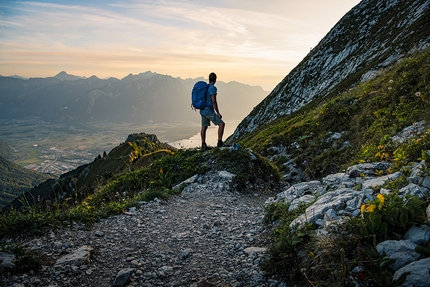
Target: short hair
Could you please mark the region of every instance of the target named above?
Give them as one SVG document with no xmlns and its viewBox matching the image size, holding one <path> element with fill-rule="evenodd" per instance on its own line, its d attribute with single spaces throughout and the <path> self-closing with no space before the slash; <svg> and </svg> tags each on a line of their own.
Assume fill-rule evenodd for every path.
<svg viewBox="0 0 430 287">
<path fill-rule="evenodd" d="M 212 73 L 209 74 L 209 82 L 216 82 L 217 76 L 216 74 L 212 72 Z"/>
</svg>

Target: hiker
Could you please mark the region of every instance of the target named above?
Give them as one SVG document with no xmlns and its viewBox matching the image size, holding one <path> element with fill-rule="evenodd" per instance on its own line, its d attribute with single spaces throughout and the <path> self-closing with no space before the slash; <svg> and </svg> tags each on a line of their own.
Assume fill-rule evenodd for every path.
<svg viewBox="0 0 430 287">
<path fill-rule="evenodd" d="M 211 121 L 216 125 L 218 125 L 218 138 L 217 147 L 222 147 L 224 144 L 222 140 L 223 135 L 225 126 L 225 124 L 219 111 L 217 100 L 216 98 L 217 94 L 217 89 L 215 85 L 217 77 L 215 73 L 211 72 L 209 76 L 209 85 L 207 94 L 208 98 L 208 102 L 212 102 L 212 105 L 206 107 L 200 110 L 201 120 L 202 125 L 201 130 L 202 150 L 206 150 L 209 149 L 206 143 L 206 132 L 208 127 Z"/>
</svg>

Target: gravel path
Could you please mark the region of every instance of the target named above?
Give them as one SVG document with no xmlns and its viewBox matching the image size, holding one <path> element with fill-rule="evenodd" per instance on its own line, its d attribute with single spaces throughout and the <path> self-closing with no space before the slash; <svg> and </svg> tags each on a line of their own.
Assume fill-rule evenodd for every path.
<svg viewBox="0 0 430 287">
<path fill-rule="evenodd" d="M 138 208 L 134 208 L 122 215 L 112 217 L 95 224 L 89 229 L 77 224 L 66 229 L 52 231 L 43 237 L 37 238 L 27 243 L 28 247 L 42 252 L 52 259 L 52 263 L 86 245 L 91 250 L 91 261 L 58 266 L 44 266 L 40 273 L 2 278 L 2 286 L 110 286 L 286 286 L 285 284 L 265 277 L 259 268 L 259 264 L 267 254 L 268 240 L 268 232 L 264 227 L 262 221 L 264 213 L 263 205 L 267 196 L 263 195 L 246 195 L 235 192 L 199 192 L 183 196 L 173 196 L 167 201 L 155 200 L 149 203 L 144 203 Z M 128 284 L 122 285 L 121 279 L 125 279 Z"/>
</svg>

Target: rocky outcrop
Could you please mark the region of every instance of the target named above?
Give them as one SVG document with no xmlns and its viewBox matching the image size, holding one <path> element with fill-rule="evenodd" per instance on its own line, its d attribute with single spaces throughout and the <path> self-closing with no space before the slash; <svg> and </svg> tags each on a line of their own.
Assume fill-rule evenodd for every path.
<svg viewBox="0 0 430 287">
<path fill-rule="evenodd" d="M 411 286 L 418 287 L 428 287 L 430 284 L 429 268 L 430 264 L 430 258 L 425 258 L 420 260 L 419 260 L 407 265 L 396 271 L 393 277 L 394 280 L 398 280 L 403 273 L 409 273 L 405 282 L 401 286 L 407 287 Z"/>
<path fill-rule="evenodd" d="M 360 207 L 366 202 L 375 198 L 378 193 L 374 191 L 378 189 L 379 193 L 386 194 L 391 191 L 381 188 L 384 184 L 399 177 L 401 172 L 385 175 L 376 175 L 382 171 L 387 171 L 389 164 L 382 162 L 377 163 L 368 163 L 356 165 L 348 168 L 346 173 L 328 175 L 320 181 L 313 181 L 295 184 L 275 196 L 268 199 L 266 204 L 283 201 L 290 205 L 290 211 L 295 209 L 302 203 L 309 204 L 304 213 L 290 223 L 291 228 L 310 223 L 317 226 L 317 234 L 325 235 L 330 233 L 332 224 L 336 222 L 341 222 L 347 218 L 361 216 Z M 427 286 L 430 275 L 428 271 L 428 258 L 423 259 L 421 254 L 415 251 L 417 246 L 427 244 L 430 240 L 430 226 L 425 225 L 421 226 L 412 226 L 406 233 L 401 240 L 389 240 L 379 243 L 376 248 L 381 256 L 385 255 L 396 260 L 390 267 L 396 272 L 394 277 L 399 278 L 403 272 L 411 272 L 401 286 Z M 404 197 L 411 196 L 417 196 L 427 200 L 430 196 L 430 189 L 427 184 L 429 176 L 425 171 L 427 166 L 425 161 L 414 164 L 411 170 L 411 174 L 408 178 L 410 184 L 400 190 L 399 195 Z M 427 209 L 427 216 L 430 220 L 430 205 Z M 418 267 L 423 268 L 417 271 Z"/>
</svg>

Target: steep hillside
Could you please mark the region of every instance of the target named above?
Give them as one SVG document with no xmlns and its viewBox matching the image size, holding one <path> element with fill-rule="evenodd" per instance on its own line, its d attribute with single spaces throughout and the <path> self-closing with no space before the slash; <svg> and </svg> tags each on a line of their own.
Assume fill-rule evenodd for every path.
<svg viewBox="0 0 430 287">
<path fill-rule="evenodd" d="M 429 129 L 430 125 L 430 47 L 421 52 L 417 53 L 381 73 L 374 78 L 338 95 L 315 100 L 297 111 L 260 127 L 242 137 L 239 142 L 276 162 L 284 174 L 284 178 L 292 183 L 322 177 L 330 173 L 337 173 L 352 164 L 360 162 L 389 161 L 398 166 L 422 157 L 421 151 L 430 149 Z M 411 139 L 413 133 L 421 135 L 417 138 Z M 409 128 L 402 133 L 402 129 Z"/>
<path fill-rule="evenodd" d="M 240 124 L 229 141 L 234 141 L 261 126 L 278 118 L 289 114 L 299 109 L 317 98 L 322 98 L 342 92 L 359 83 L 375 76 L 379 71 L 411 53 L 421 50 L 430 45 L 430 2 L 423 0 L 416 1 L 412 0 L 399 1 L 385 0 L 364 0 L 343 17 L 320 42 L 284 79 Z"/>
<path fill-rule="evenodd" d="M 1 141 L 0 142 L 0 156 L 6 159 L 11 160 L 12 158 L 13 153 L 13 149 L 7 144 Z"/>
<path fill-rule="evenodd" d="M 53 178 L 56 176 L 36 172 L 24 168 L 0 156 L 0 210 L 4 207 L 8 205 L 18 196 L 51 178 Z"/>
</svg>

